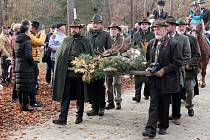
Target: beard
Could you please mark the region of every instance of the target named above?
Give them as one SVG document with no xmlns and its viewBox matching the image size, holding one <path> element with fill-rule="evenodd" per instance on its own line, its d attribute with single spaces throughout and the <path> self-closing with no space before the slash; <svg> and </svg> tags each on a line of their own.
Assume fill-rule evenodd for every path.
<svg viewBox="0 0 210 140">
<path fill-rule="evenodd" d="M 155 38 L 158 40 L 164 39 L 162 38 L 165 36 L 155 34 Z"/>
<path fill-rule="evenodd" d="M 80 34 L 81 33 L 73 32 L 70 34 L 74 37 L 78 37 Z"/>
<path fill-rule="evenodd" d="M 183 34 L 186 32 L 182 31 L 178 31 L 177 29 L 178 34 L 184 35 Z"/>
</svg>

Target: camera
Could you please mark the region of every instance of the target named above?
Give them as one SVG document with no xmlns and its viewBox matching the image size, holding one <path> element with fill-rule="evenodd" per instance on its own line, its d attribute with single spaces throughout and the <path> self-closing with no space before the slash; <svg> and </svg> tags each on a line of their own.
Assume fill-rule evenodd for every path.
<svg viewBox="0 0 210 140">
<path fill-rule="evenodd" d="M 145 70 L 148 71 L 149 71 L 153 74 L 158 71 L 159 67 L 159 63 L 155 62 L 156 63 L 151 63 L 150 66 Z"/>
</svg>

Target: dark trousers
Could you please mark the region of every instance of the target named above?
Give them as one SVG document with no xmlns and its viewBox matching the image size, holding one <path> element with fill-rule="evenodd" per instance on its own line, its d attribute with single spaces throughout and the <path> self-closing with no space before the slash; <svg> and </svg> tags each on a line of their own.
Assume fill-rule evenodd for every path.
<svg viewBox="0 0 210 140">
<path fill-rule="evenodd" d="M 70 100 L 72 100 L 72 98 L 76 98 L 77 102 L 77 108 L 76 117 L 81 117 L 83 116 L 84 108 L 84 89 L 82 80 L 79 78 L 68 78 L 70 77 L 66 78 L 65 86 L 64 91 L 62 98 L 61 107 L 61 112 L 59 116 L 60 119 L 66 121 L 67 121 L 67 117 L 69 108 Z M 74 89 L 78 90 L 74 93 Z M 78 95 L 72 95 L 75 94 L 75 93 Z M 75 86 L 77 87 L 72 87 Z M 76 82 L 76 86 L 75 84 Z"/>
<path fill-rule="evenodd" d="M 18 93 L 16 89 L 16 84 L 13 85 L 12 96 L 13 101 L 14 100 L 18 98 Z"/>
<path fill-rule="evenodd" d="M 34 62 L 33 68 L 34 72 L 35 86 L 33 90 L 29 95 L 30 101 L 30 105 L 32 105 L 36 103 L 36 94 L 38 90 L 39 85 L 38 80 L 39 70 L 38 66 L 38 62 Z"/>
<path fill-rule="evenodd" d="M 96 111 L 100 109 L 98 108 L 105 108 L 105 92 L 104 79 L 99 79 L 101 80 L 97 80 L 93 82 L 91 82 L 91 83 L 87 85 L 89 97 L 90 97 L 90 102 L 92 106 L 92 109 L 95 109 Z"/>
<path fill-rule="evenodd" d="M 150 84 L 150 102 L 149 113 L 149 117 L 148 121 L 146 125 L 146 129 L 151 129 L 155 132 L 156 132 L 157 120 L 159 120 L 160 124 L 159 123 L 159 128 L 167 129 L 169 126 L 169 106 L 171 94 L 163 94 L 161 93 L 159 88 L 157 88 L 156 83 L 158 82 L 154 81 L 151 81 Z"/>
<path fill-rule="evenodd" d="M 136 79 L 135 80 L 135 97 L 142 99 L 141 98 L 141 91 L 143 82 Z M 145 97 L 148 97 L 150 93 L 149 92 L 149 86 L 147 81 L 145 81 L 144 94 Z"/>
<path fill-rule="evenodd" d="M 23 108 L 27 108 L 28 107 L 29 99 L 30 92 L 22 91 L 17 91 L 18 93 L 19 101 L 22 109 Z"/>
<path fill-rule="evenodd" d="M 3 82 L 7 82 L 6 81 L 8 77 L 8 67 L 9 67 L 6 60 L 8 58 L 6 56 L 2 56 L 1 58 L 1 62 L 2 76 Z"/>
<path fill-rule="evenodd" d="M 52 82 L 51 81 L 51 71 L 52 67 L 51 60 L 49 60 L 48 62 L 47 60 L 46 67 L 46 72 L 45 81 L 48 83 Z"/>
<path fill-rule="evenodd" d="M 135 97 L 136 97 L 141 99 L 141 95 L 142 83 L 143 85 L 142 81 L 136 80 L 135 78 Z"/>
<path fill-rule="evenodd" d="M 181 116 L 181 95 L 182 89 L 181 91 L 176 93 L 172 94 L 171 98 L 172 102 L 172 115 L 174 119 L 179 119 Z"/>
</svg>

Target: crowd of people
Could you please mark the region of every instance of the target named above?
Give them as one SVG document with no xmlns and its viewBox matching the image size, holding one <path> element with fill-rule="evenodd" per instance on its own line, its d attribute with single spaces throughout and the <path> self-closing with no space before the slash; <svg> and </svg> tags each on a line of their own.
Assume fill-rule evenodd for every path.
<svg viewBox="0 0 210 140">
<path fill-rule="evenodd" d="M 80 23 L 80 19 L 75 19 L 70 26 L 70 36 L 66 36 L 66 23 L 52 24 L 50 31 L 47 35 L 44 29 L 38 21 L 24 20 L 20 23 L 13 24 L 11 32 L 4 24 L 0 38 L 2 78 L 2 85 L 11 82 L 9 70 L 8 58 L 10 58 L 13 77 L 13 85 L 12 100 L 16 102 L 19 98 L 20 108 L 23 111 L 31 111 L 38 107 L 43 107 L 43 103 L 36 101 L 36 96 L 39 86 L 39 64 L 41 59 L 46 65 L 46 74 L 45 78 L 46 86 L 52 87 L 52 100 L 61 102 L 60 114 L 57 120 L 53 120 L 53 124 L 66 125 L 70 101 L 76 100 L 77 110 L 75 123 L 78 124 L 83 121 L 84 103 L 87 100 L 91 105 L 91 110 L 86 112 L 88 116 L 104 116 L 105 109 L 121 109 L 121 76 L 106 76 L 88 83 L 84 83 L 80 74 L 74 72 L 73 60 L 82 54 L 88 54 L 91 56 L 96 56 L 105 51 L 114 54 L 120 54 L 124 52 L 121 45 L 125 37 L 130 37 L 134 48 L 146 48 L 146 59 L 147 63 L 145 68 L 146 76 L 135 76 L 135 94 L 132 101 L 141 102 L 141 92 L 144 84 L 144 92 L 145 100 L 150 99 L 149 116 L 143 136 L 156 137 L 157 127 L 159 135 L 165 135 L 171 118 L 177 126 L 181 124 L 181 99 L 185 100 L 185 107 L 187 108 L 189 116 L 194 116 L 193 99 L 194 95 L 199 93 L 198 86 L 197 76 L 199 71 L 198 65 L 201 54 L 197 38 L 187 33 L 190 29 L 189 24 L 196 24 L 203 21 L 207 30 L 209 29 L 210 21 L 210 12 L 205 6 L 206 0 L 198 0 L 198 3 L 193 2 L 187 20 L 170 16 L 164 9 L 165 1 L 161 0 L 157 2 L 158 7 L 149 18 L 144 18 L 135 24 L 134 28 L 127 31 L 120 26 L 115 21 L 106 29 L 104 28 L 102 16 L 97 14 L 92 17 L 85 33 L 84 33 L 84 25 Z M 172 114 L 169 116 L 169 107 L 172 103 Z M 44 55 L 40 58 L 40 51 L 44 50 Z M 108 97 L 106 102 L 106 92 Z"/>
</svg>

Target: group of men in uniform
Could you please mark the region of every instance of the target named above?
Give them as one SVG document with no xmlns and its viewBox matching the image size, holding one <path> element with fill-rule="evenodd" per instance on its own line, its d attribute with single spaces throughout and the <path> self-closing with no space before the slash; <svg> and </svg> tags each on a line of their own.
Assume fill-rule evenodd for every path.
<svg viewBox="0 0 210 140">
<path fill-rule="evenodd" d="M 141 91 L 142 83 L 145 83 L 145 97 L 146 99 L 150 98 L 149 116 L 143 136 L 155 137 L 156 135 L 157 128 L 159 128 L 158 133 L 164 136 L 169 125 L 169 119 L 172 119 L 176 125 L 181 125 L 181 95 L 185 92 L 185 106 L 188 110 L 188 115 L 193 117 L 194 113 L 192 100 L 194 96 L 194 89 L 196 82 L 198 71 L 198 63 L 200 55 L 200 49 L 196 38 L 186 33 L 187 23 L 181 18 L 177 20 L 171 16 L 163 17 L 168 14 L 159 12 L 160 16 L 156 12 L 154 15 L 158 17 L 150 28 L 150 23 L 146 18 L 139 22 L 140 28 L 133 36 L 133 40 L 134 46 L 147 47 L 146 58 L 147 63 L 146 68 L 146 78 L 142 79 L 136 76 L 135 81 L 135 87 L 136 91 L 134 101 L 140 102 L 141 98 Z M 103 116 L 106 109 L 110 109 L 115 108 L 114 100 L 116 103 L 116 109 L 121 109 L 121 104 L 122 100 L 121 95 L 121 83 L 120 76 L 111 77 L 109 76 L 93 81 L 89 84 L 83 83 L 81 75 L 74 73 L 73 68 L 72 61 L 82 53 L 93 55 L 98 55 L 97 52 L 102 53 L 106 50 L 108 52 L 120 52 L 121 46 L 123 39 L 121 35 L 121 29 L 116 23 L 112 23 L 108 28 L 109 32 L 103 31 L 103 21 L 101 15 L 94 15 L 91 21 L 92 27 L 85 35 L 87 37 L 81 36 L 81 30 L 83 27 L 79 20 L 74 20 L 70 27 L 71 31 L 71 36 L 65 38 L 62 44 L 57 50 L 55 58 L 55 66 L 53 86 L 53 100 L 61 101 L 61 112 L 58 119 L 52 121 L 54 123 L 66 126 L 70 100 L 77 100 L 77 112 L 75 124 L 80 124 L 82 121 L 85 97 L 87 97 L 91 105 L 91 110 L 87 112 L 87 116 L 94 116 L 96 115 Z M 170 102 L 172 105 L 172 115 L 169 117 L 169 108 Z M 107 106 L 105 100 L 105 93 L 107 92 L 108 97 Z M 106 83 L 106 89 L 104 83 Z M 162 2 L 158 4 L 163 4 Z"/>
</svg>

